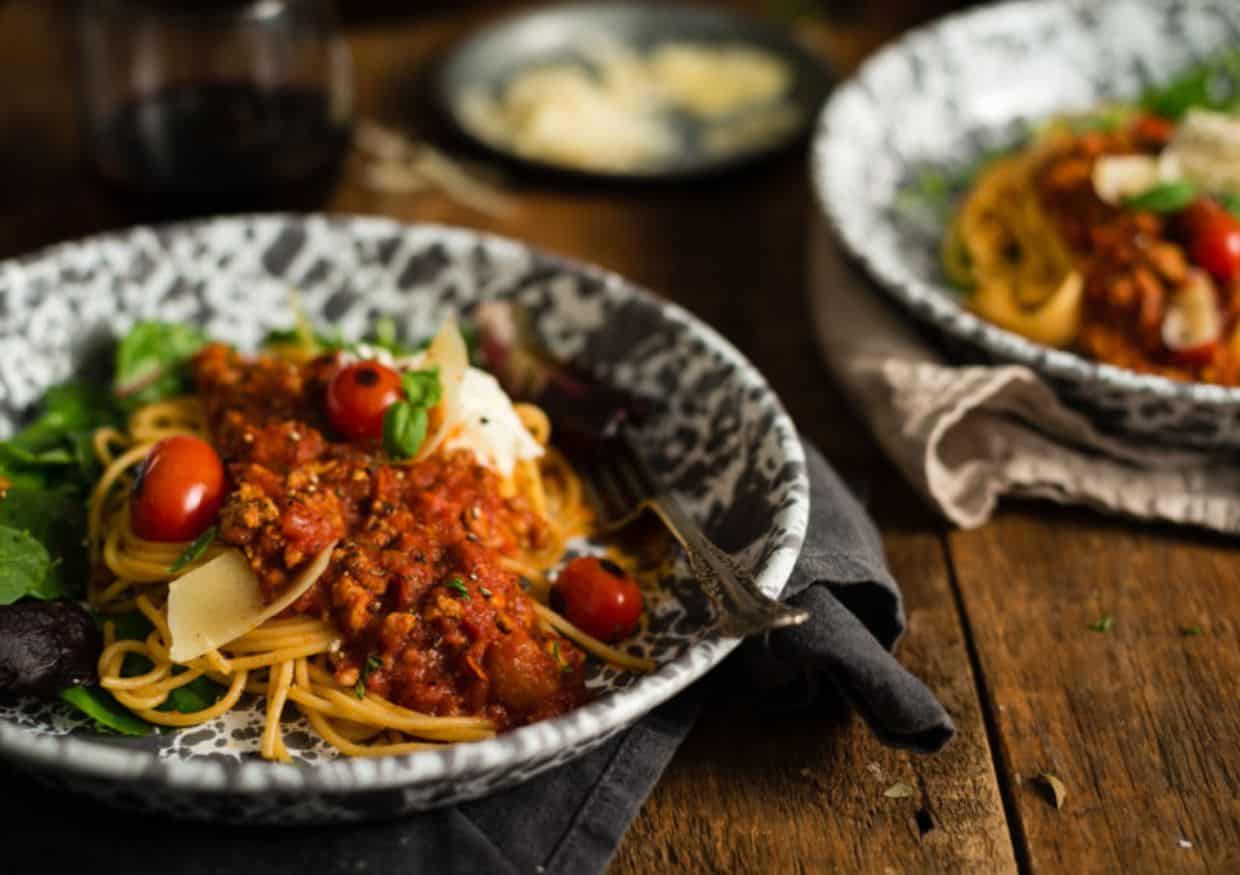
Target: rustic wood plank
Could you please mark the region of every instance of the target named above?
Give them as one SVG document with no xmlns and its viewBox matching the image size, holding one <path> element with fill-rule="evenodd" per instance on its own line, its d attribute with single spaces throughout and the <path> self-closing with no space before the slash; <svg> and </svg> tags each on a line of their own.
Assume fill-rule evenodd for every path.
<svg viewBox="0 0 1240 875">
<path fill-rule="evenodd" d="M 750 694 L 721 695 L 712 702 L 627 835 L 611 870 L 616 875 L 677 870 L 695 872 L 851 872 L 881 875 L 896 872 L 1016 872 L 1015 864 L 965 647 L 939 541 L 933 535 L 893 533 L 884 538 L 893 570 L 904 583 L 911 625 L 900 655 L 938 692 L 960 728 L 959 738 L 938 757 L 920 757 L 881 747 L 854 718 L 833 709 L 808 713 L 774 714 Z M 915 789 L 912 798 L 886 798 L 883 791 L 900 781 Z"/>
<path fill-rule="evenodd" d="M 1234 546 L 1220 538 L 1104 519 L 1084 511 L 1045 512 L 1048 508 L 1021 506 L 979 530 L 951 535 L 951 557 L 997 727 L 1002 779 L 1011 785 L 1019 835 L 1024 835 L 1031 872 L 1240 872 L 1240 630 L 1240 566 Z M 1069 791 L 1062 809 L 1057 811 L 1031 779 L 1045 770 L 1059 776 Z M 1115 623 L 1108 633 L 1090 630 L 1090 624 L 1109 615 Z M 1203 635 L 1185 635 L 1182 630 L 1200 626 Z"/>
</svg>

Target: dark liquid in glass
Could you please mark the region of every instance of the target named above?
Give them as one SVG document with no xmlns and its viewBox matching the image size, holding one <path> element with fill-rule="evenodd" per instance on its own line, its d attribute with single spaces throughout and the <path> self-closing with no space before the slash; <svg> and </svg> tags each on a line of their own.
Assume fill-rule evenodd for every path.
<svg viewBox="0 0 1240 875">
<path fill-rule="evenodd" d="M 121 106 L 95 131 L 95 156 L 101 172 L 112 183 L 194 212 L 224 209 L 271 208 L 307 209 L 320 205 L 334 183 L 349 137 L 349 125 L 331 120 L 328 95 L 320 91 L 285 88 L 265 90 L 249 82 L 217 81 L 170 87 Z"/>
</svg>

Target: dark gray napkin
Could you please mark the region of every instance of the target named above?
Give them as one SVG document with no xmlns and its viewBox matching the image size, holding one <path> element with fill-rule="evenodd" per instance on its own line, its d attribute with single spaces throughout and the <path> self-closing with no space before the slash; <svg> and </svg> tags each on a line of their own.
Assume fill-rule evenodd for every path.
<svg viewBox="0 0 1240 875">
<path fill-rule="evenodd" d="M 0 794 L 0 813 L 9 835 L 19 838 L 25 860 L 37 861 L 38 871 L 124 872 L 128 875 L 235 875 L 240 870 L 276 875 L 351 873 L 458 873 L 578 875 L 603 871 L 628 825 L 699 714 L 704 691 L 700 684 L 658 709 L 594 752 L 499 795 L 454 807 L 394 821 L 328 828 L 250 830 L 135 819 L 45 791 L 23 778 L 0 773 L 6 793 Z M 828 680 L 854 705 L 883 742 L 927 752 L 939 749 L 955 732 L 950 719 L 933 695 L 887 652 L 905 628 L 900 593 L 885 564 L 878 534 L 858 502 L 816 451 L 807 445 L 811 483 L 811 523 L 804 550 L 788 587 L 789 598 L 812 611 L 809 623 L 747 643 L 743 651 L 756 683 L 766 688 Z"/>
</svg>

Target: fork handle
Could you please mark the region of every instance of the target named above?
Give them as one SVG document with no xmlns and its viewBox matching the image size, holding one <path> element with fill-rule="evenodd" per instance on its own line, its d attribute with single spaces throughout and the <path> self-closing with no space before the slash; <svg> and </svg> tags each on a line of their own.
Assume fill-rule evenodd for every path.
<svg viewBox="0 0 1240 875">
<path fill-rule="evenodd" d="M 744 637 L 773 629 L 802 623 L 809 617 L 808 611 L 783 604 L 762 593 L 753 578 L 741 570 L 730 556 L 719 548 L 707 537 L 675 498 L 666 492 L 644 502 L 656 514 L 684 549 L 692 571 L 709 596 L 727 605 L 729 609 L 723 612 L 722 632 L 729 636 Z"/>
</svg>

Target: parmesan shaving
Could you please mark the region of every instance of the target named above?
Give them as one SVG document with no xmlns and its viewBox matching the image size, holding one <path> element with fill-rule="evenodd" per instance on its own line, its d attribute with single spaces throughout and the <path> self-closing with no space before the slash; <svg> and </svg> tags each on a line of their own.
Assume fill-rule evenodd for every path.
<svg viewBox="0 0 1240 875">
<path fill-rule="evenodd" d="M 675 113 L 703 124 L 706 149 L 712 156 L 740 153 L 768 144 L 801 122 L 800 110 L 787 99 L 794 77 L 787 63 L 769 51 L 744 45 L 714 45 L 677 42 L 662 44 L 645 57 L 611 40 L 599 40 L 581 48 L 584 63 L 570 61 L 533 66 L 513 76 L 497 94 L 479 87 L 466 93 L 457 106 L 465 126 L 482 139 L 529 157 L 589 170 L 624 171 L 666 163 L 684 152 L 690 146 Z M 715 125 L 726 126 L 724 133 L 711 134 Z"/>
<path fill-rule="evenodd" d="M 270 604 L 264 604 L 260 584 L 246 559 L 239 551 L 229 550 L 170 583 L 168 599 L 168 623 L 171 636 L 170 655 L 173 662 L 186 663 L 241 637 L 286 609 L 309 589 L 328 567 L 335 542 L 324 549 L 305 567 L 282 596 Z"/>
</svg>

